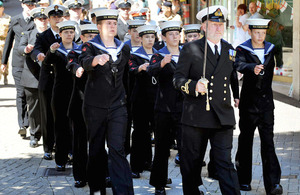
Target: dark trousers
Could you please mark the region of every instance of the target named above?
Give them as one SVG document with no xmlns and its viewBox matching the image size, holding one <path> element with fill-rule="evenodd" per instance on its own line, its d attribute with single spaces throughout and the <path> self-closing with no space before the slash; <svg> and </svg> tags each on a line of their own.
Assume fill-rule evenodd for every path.
<svg viewBox="0 0 300 195">
<path fill-rule="evenodd" d="M 133 119 L 134 129 L 132 133 L 132 143 L 130 159 L 130 163 L 132 171 L 133 172 L 139 172 L 139 173 L 143 172 L 146 163 L 151 164 L 152 160 L 152 153 L 150 125 L 153 124 L 154 120 L 154 106 L 145 101 L 143 102 L 137 102 L 133 103 L 132 111 Z"/>
<path fill-rule="evenodd" d="M 126 106 L 109 109 L 102 109 L 84 104 L 83 108 L 85 121 L 87 126 L 89 146 L 88 164 L 87 171 L 88 181 L 91 193 L 99 190 L 104 191 L 105 187 L 105 181 L 107 166 L 107 162 L 105 146 L 105 138 L 107 138 L 108 154 L 108 164 L 109 174 L 111 178 L 113 193 L 125 195 L 134 194 L 130 167 L 125 155 L 124 146 L 126 134 L 127 114 Z"/>
<path fill-rule="evenodd" d="M 49 87 L 44 90 L 39 89 L 38 91 L 39 95 L 40 108 L 41 112 L 40 111 L 41 117 L 41 127 L 43 140 L 43 144 L 44 152 L 49 153 L 53 152 L 53 147 L 55 142 L 54 135 L 54 122 L 52 108 L 51 104 L 52 94 L 53 80 L 49 82 Z"/>
<path fill-rule="evenodd" d="M 67 163 L 68 157 L 68 153 L 70 153 L 72 149 L 72 137 L 71 122 L 68 116 L 68 110 L 72 89 L 70 83 L 69 88 L 65 86 L 55 87 L 54 86 L 52 97 L 52 107 L 54 120 L 54 124 L 55 142 L 56 143 L 55 150 L 55 160 L 57 165 L 64 165 Z"/>
<path fill-rule="evenodd" d="M 18 118 L 18 123 L 20 128 L 29 126 L 28 115 L 27 108 L 26 97 L 24 89 L 24 87 L 20 84 L 23 68 L 17 67 L 12 67 L 12 74 L 15 82 L 16 92 L 17 92 L 16 97 L 16 103 Z"/>
<path fill-rule="evenodd" d="M 76 182 L 77 181 L 87 181 L 86 171 L 87 165 L 87 132 L 85 123 L 82 112 L 82 102 L 80 103 L 81 100 L 77 100 L 78 105 L 73 105 L 74 107 L 72 110 L 71 116 L 73 133 L 73 176 Z"/>
<path fill-rule="evenodd" d="M 258 127 L 261 143 L 261 153 L 263 173 L 264 184 L 266 192 L 269 193 L 271 189 L 274 184 L 279 184 L 281 176 L 281 170 L 275 151 L 274 143 L 273 139 L 274 135 L 273 131 L 274 121 L 274 115 L 273 111 L 274 110 L 258 114 L 251 113 L 244 111 L 240 110 L 240 122 L 239 120 L 240 134 L 238 140 L 238 148 L 236 156 L 236 165 L 240 184 L 250 184 L 252 179 L 252 156 L 253 140 L 254 134 L 256 127 Z"/>
<path fill-rule="evenodd" d="M 35 138 L 39 140 L 40 140 L 41 136 L 41 125 L 40 106 L 38 93 L 38 89 L 34 88 L 29 88 L 25 87 L 26 103 L 27 101 L 28 109 L 28 115 L 30 130 L 31 139 Z"/>
<path fill-rule="evenodd" d="M 208 140 L 209 139 L 210 141 L 212 153 L 214 160 L 214 164 L 216 171 L 217 176 L 219 180 L 220 189 L 222 194 L 231 195 L 241 194 L 240 193 L 237 175 L 236 171 L 231 160 L 231 155 L 233 135 L 233 129 L 212 129 L 200 128 L 184 125 L 182 127 L 182 137 L 181 160 L 180 168 L 182 176 L 183 186 L 183 192 L 188 195 L 192 194 L 193 195 L 200 194 L 198 187 L 202 182 L 201 177 L 201 166 L 204 156 Z"/>
<path fill-rule="evenodd" d="M 155 151 L 153 163 L 151 171 L 150 180 L 150 184 L 155 187 L 162 187 L 166 186 L 168 175 L 168 159 L 170 155 L 170 145 L 172 142 L 172 131 L 176 131 L 181 133 L 181 125 L 180 121 L 181 117 L 181 112 L 176 113 L 156 112 L 155 115 L 156 126 L 155 135 Z"/>
</svg>

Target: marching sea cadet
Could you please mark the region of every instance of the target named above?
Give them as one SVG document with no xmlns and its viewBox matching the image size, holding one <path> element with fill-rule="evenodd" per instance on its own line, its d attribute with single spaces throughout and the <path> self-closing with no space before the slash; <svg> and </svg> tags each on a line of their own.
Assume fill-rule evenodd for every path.
<svg viewBox="0 0 300 195">
<path fill-rule="evenodd" d="M 180 163 L 183 185 L 183 190 L 184 194 L 200 194 L 198 186 L 202 184 L 201 175 L 201 166 L 206 149 L 208 140 L 210 140 L 211 148 L 213 155 L 216 172 L 222 194 L 240 194 L 237 174 L 231 161 L 231 155 L 233 136 L 233 130 L 235 126 L 235 122 L 234 111 L 231 105 L 232 104 L 230 87 L 233 93 L 235 104 L 237 107 L 239 95 L 237 75 L 230 57 L 230 52 L 234 49 L 231 45 L 222 39 L 225 27 L 224 25 L 227 15 L 227 9 L 222 6 L 211 6 L 207 16 L 207 8 L 200 11 L 196 16 L 202 23 L 203 29 L 206 33 L 206 37 L 189 43 L 186 43 L 180 53 L 179 61 L 174 76 L 174 84 L 176 88 L 182 91 L 185 95 L 183 103 L 183 111 L 181 120 L 182 124 L 182 146 Z M 207 52 L 205 52 L 205 44 L 207 38 Z"/>
<path fill-rule="evenodd" d="M 185 41 L 188 42 L 189 42 L 200 39 L 203 37 L 200 32 L 201 32 L 200 27 L 201 29 L 201 24 L 191 24 L 187 25 L 184 25 L 183 28 L 185 36 Z"/>
<path fill-rule="evenodd" d="M 87 79 L 87 75 L 82 66 L 79 65 L 78 57 L 81 53 L 82 45 L 69 52 L 67 57 L 68 61 L 67 69 L 69 69 L 73 74 L 73 87 L 72 94 L 69 106 L 68 115 L 71 119 L 73 130 L 73 175 L 75 182 L 74 186 L 79 188 L 85 186 L 87 181 L 86 167 L 87 165 L 87 156 L 88 152 L 87 147 L 87 132 L 85 122 L 83 117 L 82 108 L 84 93 L 85 86 Z M 96 24 L 85 24 L 79 26 L 81 30 L 81 34 L 80 37 L 83 42 L 84 43 L 93 39 L 95 36 L 99 34 Z"/>
<path fill-rule="evenodd" d="M 54 81 L 52 99 L 52 108 L 53 112 L 54 122 L 55 143 L 56 145 L 55 149 L 55 153 L 56 171 L 65 171 L 65 167 L 68 159 L 68 154 L 72 148 L 72 138 L 70 122 L 67 113 L 72 91 L 73 82 L 71 72 L 67 70 L 67 56 L 70 51 L 75 49 L 78 47 L 73 41 L 75 34 L 75 29 L 76 21 L 64 21 L 57 24 L 57 26 L 59 29 L 59 35 L 63 41 L 61 43 L 55 42 L 51 45 L 48 51 L 44 60 L 46 66 L 53 66 L 54 70 Z"/>
<path fill-rule="evenodd" d="M 6 39 L 9 26 L 10 20 L 11 20 L 11 16 L 7 14 L 4 13 L 4 6 L 2 1 L 0 1 L 0 21 L 1 25 L 0 30 L 0 58 L 2 61 L 2 55 L 5 43 L 5 39 Z M 2 76 L 3 74 L 3 81 L 4 85 L 7 85 L 8 83 L 8 65 L 5 70 L 5 71 L 0 70 L 0 81 Z"/>
<path fill-rule="evenodd" d="M 182 21 L 168 21 L 161 24 L 162 36 L 167 45 L 153 55 L 150 61 L 150 65 L 148 66 L 147 70 L 151 76 L 157 77 L 158 89 L 155 104 L 155 120 L 156 124 L 155 135 L 155 151 L 152 169 L 151 168 L 150 184 L 155 187 L 155 194 L 166 194 L 165 189 L 168 179 L 168 160 L 170 153 L 170 146 L 173 140 L 173 134 L 177 135 L 181 135 L 181 125 L 180 121 L 182 110 L 182 105 L 183 97 L 182 92 L 176 90 L 173 85 L 173 76 L 176 68 L 181 47 L 179 46 Z M 181 149 L 180 145 L 181 141 L 177 139 L 178 148 Z M 176 137 L 180 139 L 180 136 Z"/>
<path fill-rule="evenodd" d="M 235 65 L 237 70 L 244 75 L 243 85 L 241 91 L 241 100 L 239 106 L 239 111 L 240 119 L 239 121 L 240 133 L 238 141 L 238 148 L 236 156 L 236 164 L 240 186 L 241 190 L 247 191 L 251 191 L 252 169 L 252 154 L 254 131 L 258 128 L 261 144 L 261 151 L 263 174 L 264 183 L 266 194 L 282 194 L 283 190 L 280 184 L 281 170 L 275 150 L 273 138 L 274 138 L 274 107 L 272 87 L 273 70 L 275 65 L 274 58 L 274 45 L 265 41 L 269 20 L 265 19 L 247 19 L 246 24 L 249 24 L 249 33 L 251 38 L 237 47 L 236 60 Z"/>
<path fill-rule="evenodd" d="M 49 19 L 50 28 L 49 28 L 38 36 L 34 45 L 31 55 L 32 60 L 37 62 L 41 64 L 38 89 L 39 89 L 39 95 L 41 114 L 41 124 L 43 139 L 44 154 L 43 158 L 47 160 L 52 160 L 52 154 L 54 143 L 54 125 L 52 108 L 51 104 L 52 96 L 52 92 L 54 80 L 54 73 L 53 64 L 47 65 L 44 61 L 45 56 L 51 45 L 55 42 L 61 43 L 61 39 L 59 35 L 59 28 L 55 25 L 63 20 L 63 16 L 66 10 L 64 6 L 53 4 L 45 9 L 45 13 Z"/>
<path fill-rule="evenodd" d="M 132 52 L 134 52 L 142 45 L 141 43 L 141 39 L 137 30 L 138 27 L 141 26 L 145 25 L 146 20 L 129 20 L 127 21 L 128 25 L 128 34 L 130 35 L 131 39 L 125 42 L 124 43 L 130 46 Z"/>
<path fill-rule="evenodd" d="M 132 105 L 132 114 L 134 129 L 132 133 L 132 143 L 130 159 L 130 163 L 132 171 L 132 178 L 139 178 L 141 173 L 145 170 L 149 170 L 151 166 L 152 162 L 151 133 L 154 127 L 154 104 L 156 96 L 157 87 L 155 78 L 150 76 L 146 71 L 149 64 L 151 58 L 153 54 L 158 52 L 152 47 L 155 41 L 156 25 L 145 25 L 139 27 L 136 29 L 140 37 L 142 42 L 142 46 L 132 53 L 129 62 L 129 72 L 134 78 L 134 83 L 130 101 Z"/>
<path fill-rule="evenodd" d="M 114 37 L 117 33 L 117 26 L 118 10 L 110 10 L 104 9 L 95 12 L 97 19 L 97 27 L 100 33 L 92 40 L 85 43 L 82 47 L 82 53 L 79 60 L 81 65 L 87 73 L 88 77 L 84 94 L 83 111 L 88 133 L 89 149 L 87 172 L 88 176 L 88 182 L 91 194 L 106 193 L 105 189 L 106 165 L 107 163 L 105 145 L 105 139 L 107 139 L 108 153 L 108 164 L 109 174 L 111 178 L 113 193 L 130 195 L 134 194 L 130 167 L 125 154 L 124 145 L 126 134 L 127 115 L 126 102 L 126 95 L 123 80 L 127 73 L 128 63 L 130 55 L 130 47 Z"/>
</svg>

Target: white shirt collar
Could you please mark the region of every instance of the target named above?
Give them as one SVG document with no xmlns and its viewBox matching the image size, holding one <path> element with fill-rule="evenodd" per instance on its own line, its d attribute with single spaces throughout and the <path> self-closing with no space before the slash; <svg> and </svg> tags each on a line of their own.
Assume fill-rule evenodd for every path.
<svg viewBox="0 0 300 195">
<path fill-rule="evenodd" d="M 30 18 L 30 16 L 26 15 L 24 11 L 23 10 L 22 14 L 25 21 L 26 21 L 27 18 Z"/>
<path fill-rule="evenodd" d="M 214 55 L 215 53 L 215 45 L 219 46 L 218 47 L 218 51 L 220 56 L 221 54 L 221 41 L 220 41 L 216 44 L 213 43 L 207 39 L 207 42 L 211 49 Z"/>
<path fill-rule="evenodd" d="M 56 32 L 50 27 L 51 30 L 55 38 L 56 38 L 56 34 L 60 34 Z"/>
</svg>

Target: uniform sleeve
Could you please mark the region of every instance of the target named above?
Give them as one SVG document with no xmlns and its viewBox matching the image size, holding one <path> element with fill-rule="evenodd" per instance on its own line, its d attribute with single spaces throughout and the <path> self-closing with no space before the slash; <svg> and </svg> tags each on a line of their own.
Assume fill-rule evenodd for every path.
<svg viewBox="0 0 300 195">
<path fill-rule="evenodd" d="M 243 74 L 247 74 L 252 73 L 254 74 L 254 69 L 256 65 L 259 65 L 256 63 L 247 63 L 246 58 L 245 51 L 241 47 L 237 47 L 236 51 L 237 51 L 235 62 L 235 64 L 234 65 L 236 70 Z"/>
<path fill-rule="evenodd" d="M 30 34 L 26 33 L 25 34 L 21 36 L 20 41 L 18 48 L 18 50 L 19 54 L 23 56 L 27 55 L 24 51 L 24 50 L 28 44 L 28 39 L 29 35 Z"/>
<path fill-rule="evenodd" d="M 239 99 L 239 85 L 237 73 L 236 69 L 234 68 L 231 74 L 231 88 L 233 95 L 234 99 Z"/>
<path fill-rule="evenodd" d="M 56 52 L 57 53 L 58 51 L 53 52 L 55 53 L 50 52 L 50 48 L 46 54 L 46 56 L 44 60 L 44 64 L 47 65 L 53 64 L 57 64 L 57 60 L 58 60 Z"/>
<path fill-rule="evenodd" d="M 139 72 L 138 73 L 139 66 L 137 60 L 135 56 L 131 54 L 129 60 L 128 65 L 129 63 L 129 70 L 130 74 L 138 74 Z"/>
<path fill-rule="evenodd" d="M 96 54 L 95 53 L 93 47 L 90 43 L 84 43 L 82 47 L 82 52 L 80 56 L 79 57 L 79 63 L 86 71 L 90 71 L 94 70 L 94 66 L 93 68 L 92 63 Z"/>
<path fill-rule="evenodd" d="M 192 58 L 193 60 L 192 54 L 189 48 L 189 45 L 185 45 L 181 51 L 180 54 L 175 73 L 174 72 L 173 84 L 175 88 L 180 90 L 186 94 L 189 95 L 196 97 L 196 85 L 198 81 L 190 79 L 189 76 L 190 68 L 192 64 Z"/>
<path fill-rule="evenodd" d="M 44 53 L 46 56 L 46 51 L 45 54 L 42 47 L 43 43 L 43 36 L 37 36 L 36 43 L 35 41 L 34 47 L 32 51 L 30 56 L 33 61 L 37 61 L 37 57 L 39 53 Z"/>
<path fill-rule="evenodd" d="M 76 74 L 76 72 L 79 67 L 82 67 L 79 65 L 78 56 L 79 56 L 74 50 L 70 52 L 69 53 L 67 57 L 67 61 L 68 61 L 66 68 L 71 71 L 75 76 Z"/>
<path fill-rule="evenodd" d="M 12 46 L 14 40 L 15 32 L 14 33 L 13 28 L 16 22 L 16 18 L 14 18 L 10 21 L 9 28 L 7 34 L 6 40 L 5 41 L 5 45 L 3 50 L 2 59 L 2 64 L 7 64 L 8 62 L 8 60 Z"/>
<path fill-rule="evenodd" d="M 149 67 L 148 65 L 147 72 L 152 76 L 157 76 L 161 70 L 162 69 L 161 66 L 161 62 L 163 59 L 163 58 L 160 54 L 156 53 L 151 57 Z"/>
</svg>

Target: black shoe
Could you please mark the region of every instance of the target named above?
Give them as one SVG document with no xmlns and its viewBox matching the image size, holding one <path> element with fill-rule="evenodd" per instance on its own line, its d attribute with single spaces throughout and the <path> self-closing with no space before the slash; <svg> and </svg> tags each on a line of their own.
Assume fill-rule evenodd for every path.
<svg viewBox="0 0 300 195">
<path fill-rule="evenodd" d="M 175 164 L 179 165 L 180 163 L 180 157 L 178 152 L 175 158 Z"/>
<path fill-rule="evenodd" d="M 18 134 L 20 134 L 20 135 L 23 139 L 26 138 L 26 127 L 23 127 L 19 129 Z"/>
<path fill-rule="evenodd" d="M 65 171 L 65 165 L 56 165 L 56 171 Z"/>
<path fill-rule="evenodd" d="M 166 182 L 166 184 L 172 184 L 172 179 L 170 178 L 168 178 Z"/>
<path fill-rule="evenodd" d="M 33 148 L 37 147 L 38 145 L 38 140 L 39 139 L 35 138 L 31 140 L 30 141 L 30 147 Z"/>
<path fill-rule="evenodd" d="M 202 163 L 202 167 L 206 166 L 206 162 L 204 160 Z"/>
<path fill-rule="evenodd" d="M 279 184 L 275 184 L 273 188 L 271 189 L 270 194 L 274 195 L 281 194 L 283 193 L 283 189 L 281 185 Z"/>
<path fill-rule="evenodd" d="M 111 178 L 110 177 L 106 177 L 105 181 L 106 185 L 106 188 L 111 188 L 112 187 Z"/>
<path fill-rule="evenodd" d="M 132 178 L 140 178 L 140 173 L 136 172 L 132 172 Z"/>
<path fill-rule="evenodd" d="M 164 187 L 155 187 L 155 195 L 166 195 L 166 192 Z"/>
<path fill-rule="evenodd" d="M 74 187 L 78 188 L 82 188 L 82 187 L 86 186 L 86 182 L 84 181 L 75 181 L 74 186 Z"/>
<path fill-rule="evenodd" d="M 52 160 L 53 158 L 52 153 L 46 153 L 45 151 L 43 158 L 46 160 Z"/>
<path fill-rule="evenodd" d="M 251 191 L 251 189 L 252 189 L 250 184 L 240 184 L 240 190 L 245 191 Z"/>
</svg>

